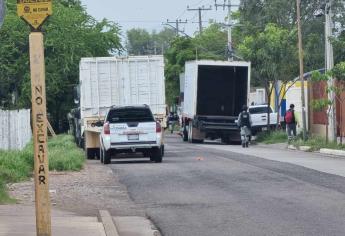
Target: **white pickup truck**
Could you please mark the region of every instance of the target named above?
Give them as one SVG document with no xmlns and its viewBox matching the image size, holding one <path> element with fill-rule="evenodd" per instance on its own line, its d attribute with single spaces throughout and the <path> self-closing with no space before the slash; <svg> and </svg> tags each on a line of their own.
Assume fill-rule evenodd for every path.
<svg viewBox="0 0 345 236">
<path fill-rule="evenodd" d="M 274 113 L 271 107 L 268 107 L 268 105 L 254 105 L 249 107 L 249 113 L 251 114 L 252 124 L 252 134 L 255 135 L 259 132 L 268 130 L 267 129 L 267 119 L 268 121 L 267 113 L 267 109 L 269 109 L 270 117 L 270 126 L 273 130 L 276 127 L 277 123 L 277 113 Z"/>
</svg>

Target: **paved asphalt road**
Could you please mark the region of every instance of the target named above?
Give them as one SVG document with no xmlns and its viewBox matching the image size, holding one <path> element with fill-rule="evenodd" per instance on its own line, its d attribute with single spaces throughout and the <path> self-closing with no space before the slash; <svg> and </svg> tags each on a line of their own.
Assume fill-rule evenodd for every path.
<svg viewBox="0 0 345 236">
<path fill-rule="evenodd" d="M 148 217 L 154 222 L 164 236 L 221 236 L 237 235 L 242 236 L 251 235 L 255 236 L 266 235 L 304 235 L 308 236 L 317 235 L 345 235 L 345 178 L 339 176 L 323 173 L 295 165 L 268 160 L 236 153 L 208 148 L 208 144 L 198 145 L 185 144 L 178 138 L 174 136 L 167 137 L 166 155 L 163 164 L 149 163 L 146 159 L 138 160 L 113 160 L 111 167 L 122 183 L 127 186 L 129 194 L 135 203 L 144 208 Z"/>
</svg>

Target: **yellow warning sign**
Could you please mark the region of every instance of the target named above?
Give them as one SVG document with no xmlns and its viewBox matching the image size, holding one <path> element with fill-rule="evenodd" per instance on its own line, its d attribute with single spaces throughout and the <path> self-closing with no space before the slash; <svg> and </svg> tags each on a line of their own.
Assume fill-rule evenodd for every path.
<svg viewBox="0 0 345 236">
<path fill-rule="evenodd" d="M 39 29 L 40 27 L 44 22 L 47 18 L 49 16 L 52 14 L 52 0 L 17 0 L 17 11 L 18 15 L 22 18 L 30 25 L 35 29 Z"/>
</svg>

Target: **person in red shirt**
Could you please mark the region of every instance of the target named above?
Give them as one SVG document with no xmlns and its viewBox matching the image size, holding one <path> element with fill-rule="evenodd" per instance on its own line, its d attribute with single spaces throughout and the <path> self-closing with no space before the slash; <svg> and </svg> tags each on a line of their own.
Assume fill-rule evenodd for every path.
<svg viewBox="0 0 345 236">
<path fill-rule="evenodd" d="M 297 132 L 296 129 L 297 125 L 294 108 L 295 107 L 293 103 L 292 105 L 291 103 L 290 108 L 286 113 L 284 117 L 284 119 L 286 126 L 288 138 L 289 142 L 297 136 Z"/>
</svg>

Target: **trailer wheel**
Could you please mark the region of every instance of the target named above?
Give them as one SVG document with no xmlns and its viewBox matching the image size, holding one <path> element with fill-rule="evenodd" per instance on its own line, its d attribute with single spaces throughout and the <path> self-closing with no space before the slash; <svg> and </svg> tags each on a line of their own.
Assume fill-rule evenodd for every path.
<svg viewBox="0 0 345 236">
<path fill-rule="evenodd" d="M 100 148 L 93 149 L 95 150 L 95 155 L 97 160 L 100 160 Z"/>
<path fill-rule="evenodd" d="M 94 159 L 95 154 L 94 150 L 90 148 L 86 148 L 85 150 L 86 158 L 89 159 Z"/>
</svg>

